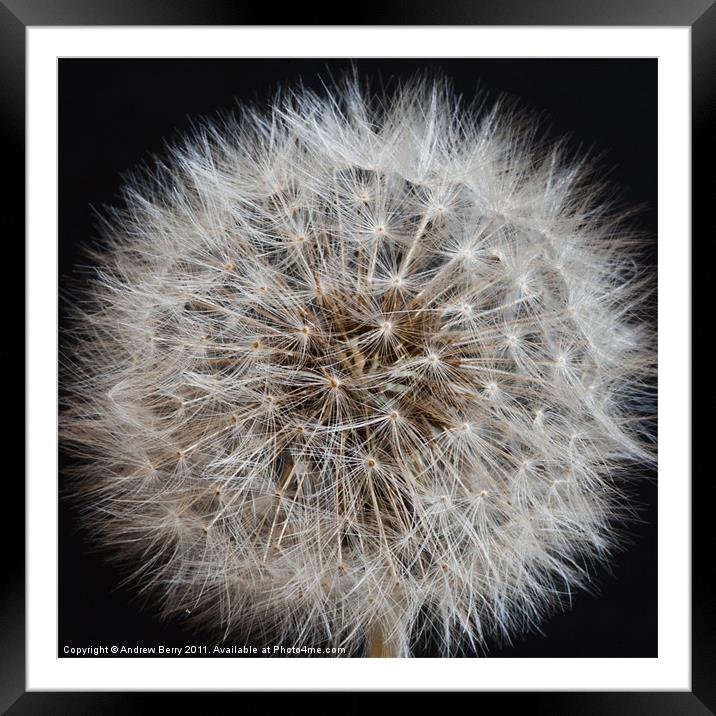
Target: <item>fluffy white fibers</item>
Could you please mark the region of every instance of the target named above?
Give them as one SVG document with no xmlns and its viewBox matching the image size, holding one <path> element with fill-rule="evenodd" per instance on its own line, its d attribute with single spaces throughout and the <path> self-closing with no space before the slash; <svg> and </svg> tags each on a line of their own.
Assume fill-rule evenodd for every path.
<svg viewBox="0 0 716 716">
<path fill-rule="evenodd" d="M 294 646 L 334 644 L 358 656 L 377 648 L 386 654 L 409 655 L 428 636 L 448 655 L 533 628 L 546 613 L 589 582 L 592 563 L 606 559 L 618 540 L 617 524 L 630 510 L 624 486 L 653 452 L 646 436 L 654 356 L 652 333 L 642 317 L 648 284 L 638 272 L 636 238 L 620 214 L 610 208 L 584 160 L 569 155 L 563 142 L 544 144 L 536 123 L 505 104 L 462 106 L 446 82 L 417 79 L 387 94 L 370 94 L 355 79 L 342 82 L 320 95 L 301 89 L 277 97 L 267 114 L 250 107 L 215 122 L 204 122 L 149 170 L 138 171 L 124 188 L 124 206 L 108 218 L 91 291 L 75 303 L 64 381 L 63 443 L 80 458 L 73 486 L 93 535 L 131 566 L 131 577 L 141 590 L 155 594 L 164 614 L 187 614 L 228 636 L 252 635 Z"/>
</svg>

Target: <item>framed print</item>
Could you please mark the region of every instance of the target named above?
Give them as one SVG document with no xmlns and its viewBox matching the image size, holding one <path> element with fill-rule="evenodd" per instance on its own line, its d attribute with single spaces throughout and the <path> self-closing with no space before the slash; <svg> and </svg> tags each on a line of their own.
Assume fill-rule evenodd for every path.
<svg viewBox="0 0 716 716">
<path fill-rule="evenodd" d="M 8 593 L 8 662 L 10 710 L 112 708 L 110 698 L 86 692 L 181 691 L 477 690 L 534 692 L 558 714 L 588 699 L 597 712 L 709 708 L 708 653 L 713 634 L 700 602 L 690 474 L 690 136 L 706 126 L 713 10 L 660 20 L 635 7 L 601 27 L 549 8 L 543 17 L 464 16 L 462 25 L 250 26 L 220 5 L 199 24 L 194 9 L 132 19 L 107 5 L 86 12 L 70 5 L 57 26 L 45 10 L 22 11 L 7 5 L 7 128 L 10 137 L 26 133 L 28 303 L 26 589 Z M 115 708 L 130 708 L 140 696 L 122 693 Z"/>
</svg>

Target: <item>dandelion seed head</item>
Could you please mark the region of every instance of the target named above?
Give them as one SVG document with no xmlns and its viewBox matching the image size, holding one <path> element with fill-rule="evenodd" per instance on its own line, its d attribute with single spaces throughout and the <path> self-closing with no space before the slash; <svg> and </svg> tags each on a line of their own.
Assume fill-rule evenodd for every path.
<svg viewBox="0 0 716 716">
<path fill-rule="evenodd" d="M 540 142 L 536 124 L 499 102 L 493 109 L 460 105 L 446 81 L 416 80 L 386 95 L 372 95 L 354 79 L 335 86 L 327 96 L 300 89 L 277 100 L 267 116 L 252 108 L 197 129 L 154 169 L 136 173 L 124 190 L 125 208 L 114 213 L 90 294 L 75 304 L 62 424 L 62 442 L 84 458 L 75 486 L 88 526 L 130 566 L 134 581 L 156 594 L 164 614 L 183 614 L 224 634 L 272 634 L 289 644 L 332 643 L 360 655 L 377 632 L 396 655 L 408 655 L 429 631 L 447 655 L 466 643 L 476 649 L 531 628 L 559 601 L 559 592 L 587 583 L 591 561 L 604 558 L 619 538 L 615 524 L 630 508 L 615 476 L 624 465 L 651 461 L 642 418 L 650 403 L 651 337 L 638 313 L 647 293 L 636 272 L 630 229 L 602 203 L 582 161 L 571 157 L 563 145 Z"/>
</svg>

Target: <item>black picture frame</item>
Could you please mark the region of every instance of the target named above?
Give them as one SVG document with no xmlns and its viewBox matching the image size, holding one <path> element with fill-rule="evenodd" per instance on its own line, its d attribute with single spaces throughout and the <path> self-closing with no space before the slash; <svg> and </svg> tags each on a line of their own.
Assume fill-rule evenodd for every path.
<svg viewBox="0 0 716 716">
<path fill-rule="evenodd" d="M 353 23 L 428 25 L 690 26 L 692 44 L 692 142 L 705 150 L 694 153 L 692 162 L 693 222 L 695 229 L 705 221 L 708 161 L 706 134 L 714 120 L 714 61 L 716 54 L 716 10 L 709 0 L 657 4 L 624 0 L 593 4 L 583 0 L 522 3 L 517 0 L 504 0 L 500 4 L 475 3 L 467 7 L 441 7 L 439 13 L 426 2 L 414 2 L 407 12 L 401 2 L 384 2 L 373 13 L 365 4 Z M 24 203 L 25 147 L 25 29 L 29 26 L 156 25 L 261 25 L 267 13 L 221 1 L 197 3 L 176 0 L 170 5 L 157 1 L 115 3 L 110 0 L 55 0 L 51 4 L 38 0 L 1 0 L 0 5 L 0 115 L 6 172 L 17 178 L 6 187 L 6 202 L 12 222 L 8 236 L 23 235 L 25 222 Z M 692 570 L 692 690 L 688 692 L 660 692 L 499 694 L 500 699 L 508 698 L 514 708 L 521 699 L 533 711 L 554 713 L 595 713 L 704 714 L 716 711 L 716 623 L 709 599 L 708 570 Z M 126 692 L 116 693 L 25 692 L 25 562 L 18 549 L 7 548 L 5 558 L 5 582 L 0 597 L 0 709 L 8 713 L 119 713 L 142 710 L 139 704 L 151 695 Z M 692 537 L 692 565 L 709 564 L 710 541 L 705 511 L 709 502 L 708 485 L 693 484 Z M 15 546 L 24 529 L 19 508 L 17 523 L 3 522 L 7 545 Z M 18 507 L 25 500 L 22 487 L 7 480 L 5 499 Z M 282 20 L 297 19 L 308 25 L 305 11 L 293 19 L 291 9 Z M 155 707 L 167 708 L 164 701 Z"/>
</svg>

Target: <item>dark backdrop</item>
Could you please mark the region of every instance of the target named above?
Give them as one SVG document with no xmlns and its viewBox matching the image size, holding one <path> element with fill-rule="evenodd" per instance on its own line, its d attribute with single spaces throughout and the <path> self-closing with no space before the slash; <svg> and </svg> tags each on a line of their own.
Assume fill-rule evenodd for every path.
<svg viewBox="0 0 716 716">
<path fill-rule="evenodd" d="M 321 76 L 338 75 L 352 63 L 342 60 L 150 59 L 60 59 L 59 64 L 59 274 L 60 290 L 70 277 L 76 280 L 81 247 L 97 239 L 95 211 L 117 202 L 122 173 L 163 150 L 163 142 L 189 129 L 192 120 L 234 107 L 237 101 L 255 100 L 264 105 L 278 84 L 301 80 L 309 87 L 321 88 Z M 360 73 L 388 81 L 392 77 L 407 77 L 417 70 L 441 71 L 453 80 L 456 90 L 469 99 L 479 87 L 494 98 L 503 92 L 515 96 L 545 119 L 545 132 L 558 136 L 570 133 L 572 144 L 599 153 L 624 202 L 643 207 L 639 224 L 654 239 L 644 252 L 644 262 L 655 270 L 657 215 L 657 61 L 653 59 L 464 59 L 456 60 L 373 59 L 353 61 Z M 630 527 L 632 543 L 595 574 L 599 594 L 578 593 L 570 610 L 550 617 L 538 633 L 517 639 L 513 645 L 493 645 L 489 657 L 657 657 L 657 491 L 653 479 L 639 482 L 637 499 L 643 506 L 640 522 Z M 59 656 L 64 645 L 174 645 L 210 643 L 205 636 L 187 631 L 180 622 L 160 622 L 151 608 L 138 602 L 132 589 L 116 587 L 123 574 L 90 550 L 70 504 L 59 499 Z M 68 460 L 60 449 L 60 482 Z M 60 330 L 64 320 L 64 308 L 60 306 Z"/>
</svg>

